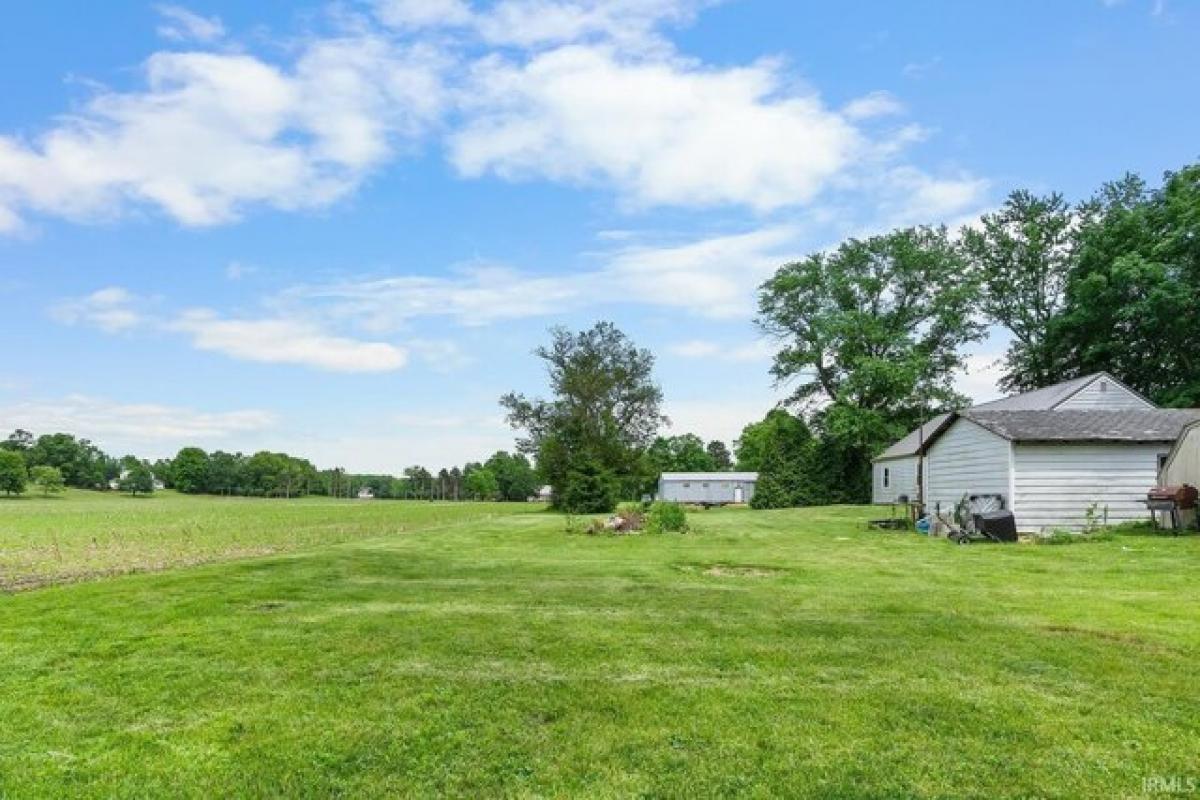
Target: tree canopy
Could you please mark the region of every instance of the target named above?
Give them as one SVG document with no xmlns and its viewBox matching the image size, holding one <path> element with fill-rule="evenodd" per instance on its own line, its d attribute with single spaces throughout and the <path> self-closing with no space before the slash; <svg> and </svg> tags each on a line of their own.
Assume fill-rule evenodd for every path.
<svg viewBox="0 0 1200 800">
<path fill-rule="evenodd" d="M 858 498 L 869 480 L 870 458 L 932 413 L 965 404 L 966 400 L 954 390 L 953 376 L 964 364 L 963 346 L 981 338 L 984 329 L 977 315 L 979 285 L 960 249 L 943 228 L 907 228 L 864 239 L 850 239 L 831 252 L 814 254 L 780 268 L 760 289 L 758 325 L 781 344 L 771 371 L 778 384 L 794 387 L 789 401 L 800 409 L 829 452 L 838 454 L 835 482 L 851 486 L 850 495 Z M 753 455 L 753 443 L 747 448 L 748 459 L 762 461 L 766 454 Z"/>
<path fill-rule="evenodd" d="M 1200 355 L 1195 347 L 1200 324 L 1200 165 L 1191 165 L 1175 173 L 1168 173 L 1161 188 L 1150 190 L 1139 177 L 1130 175 L 1106 185 L 1079 207 L 1080 227 L 1061 311 L 1048 323 L 1049 343 L 1059 375 L 1068 377 L 1106 370 L 1161 405 L 1200 406 Z"/>
<path fill-rule="evenodd" d="M 29 469 L 29 479 L 40 489 L 44 495 L 65 491 L 65 482 L 60 470 L 54 467 L 43 465 L 38 465 Z"/>
<path fill-rule="evenodd" d="M 28 477 L 25 460 L 19 452 L 13 450 L 5 449 L 0 451 L 0 490 L 9 495 L 24 493 Z"/>
<path fill-rule="evenodd" d="M 980 286 L 980 307 L 990 320 L 1007 328 L 1014 338 L 1005 356 L 1005 371 L 1000 388 L 1020 392 L 1051 384 L 1060 379 L 1047 342 L 1050 323 L 1061 309 L 1075 246 L 1075 212 L 1060 193 L 1038 196 L 1024 190 L 1013 192 L 999 211 L 982 216 L 979 228 L 964 228 L 963 246 Z"/>
</svg>

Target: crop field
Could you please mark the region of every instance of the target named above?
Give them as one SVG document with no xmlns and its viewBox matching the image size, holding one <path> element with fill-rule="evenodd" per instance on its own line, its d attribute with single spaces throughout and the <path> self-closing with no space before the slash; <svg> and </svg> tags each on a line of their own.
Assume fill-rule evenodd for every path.
<svg viewBox="0 0 1200 800">
<path fill-rule="evenodd" d="M 733 509 L 692 514 L 689 535 L 592 536 L 564 533 L 564 519 L 535 506 L 329 501 L 224 500 L 163 495 L 144 500 L 73 493 L 64 499 L 0 501 L 0 560 L 9 592 L 0 601 L 0 797 L 294 796 L 737 797 L 1138 797 L 1200 777 L 1200 699 L 1195 678 L 1200 656 L 1200 536 L 1123 535 L 1075 546 L 955 546 L 915 535 L 869 532 L 864 508 L 818 508 L 768 512 Z"/>
<path fill-rule="evenodd" d="M 72 490 L 64 497 L 0 498 L 0 590 L 10 590 L 135 571 L 144 571 L 288 551 L 361 538 L 441 528 L 530 509 L 520 504 L 411 502 L 400 505 L 313 497 L 288 501 L 234 497 L 187 496 L 165 491 L 149 497 Z"/>
</svg>

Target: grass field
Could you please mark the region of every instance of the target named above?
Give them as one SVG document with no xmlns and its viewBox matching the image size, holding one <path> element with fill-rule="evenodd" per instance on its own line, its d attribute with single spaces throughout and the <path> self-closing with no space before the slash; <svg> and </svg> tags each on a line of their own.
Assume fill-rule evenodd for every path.
<svg viewBox="0 0 1200 800">
<path fill-rule="evenodd" d="M 189 496 L 164 491 L 149 497 L 72 490 L 62 497 L 0 498 L 0 592 L 103 576 L 292 551 L 301 548 L 389 534 L 412 532 L 485 520 L 502 514 L 529 513 L 529 508 L 520 504 L 416 502 L 405 504 L 401 513 L 395 504 L 313 498 L 281 502 L 256 498 Z"/>
<path fill-rule="evenodd" d="M 0 594 L 0 796 L 262 796 L 1033 797 L 1141 796 L 1164 780 L 1200 780 L 1200 584 L 1200 537 L 1125 536 L 1080 546 L 957 546 L 913 535 L 866 532 L 864 508 L 696 513 L 693 534 L 619 537 L 567 536 L 561 518 L 525 507 L 299 501 L 226 501 L 165 496 L 144 501 L 78 496 L 0 503 L 0 550 L 12 585 L 121 569 L 120 552 L 148 567 L 282 549 L 288 552 Z M 63 560 L 47 556 L 41 537 L 54 531 Z"/>
</svg>

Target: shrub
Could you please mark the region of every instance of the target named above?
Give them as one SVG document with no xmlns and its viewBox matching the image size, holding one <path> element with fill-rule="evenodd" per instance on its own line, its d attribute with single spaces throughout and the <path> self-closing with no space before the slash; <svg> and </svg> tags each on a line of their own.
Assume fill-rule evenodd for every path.
<svg viewBox="0 0 1200 800">
<path fill-rule="evenodd" d="M 689 529 L 686 513 L 682 505 L 672 502 L 657 501 L 651 505 L 646 517 L 645 529 L 651 533 L 675 532 L 686 533 Z"/>
</svg>

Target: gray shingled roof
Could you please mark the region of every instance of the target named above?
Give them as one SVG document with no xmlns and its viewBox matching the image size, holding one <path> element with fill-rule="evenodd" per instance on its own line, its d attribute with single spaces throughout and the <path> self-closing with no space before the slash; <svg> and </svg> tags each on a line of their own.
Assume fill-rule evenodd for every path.
<svg viewBox="0 0 1200 800">
<path fill-rule="evenodd" d="M 1098 372 L 1021 394 L 987 402 L 971 407 L 968 411 L 1050 411 L 1100 377 L 1125 386 L 1106 372 Z M 923 432 L 914 430 L 879 454 L 874 460 L 883 460 L 917 455 L 922 440 L 927 447 L 942 431 L 951 420 L 951 414 L 942 414 L 933 418 L 922 426 Z"/>
<path fill-rule="evenodd" d="M 915 429 L 879 454 L 875 460 L 883 460 L 916 455 L 922 441 L 928 443 L 950 420 L 952 414 L 944 413 L 933 417 L 918 429 Z"/>
<path fill-rule="evenodd" d="M 1050 410 L 1076 393 L 1105 373 L 1095 373 L 1027 392 L 983 403 L 973 407 L 972 410 Z"/>
<path fill-rule="evenodd" d="M 1107 411 L 1099 410 L 999 410 L 979 408 L 965 411 L 959 415 L 1009 440 L 1032 442 L 1172 442 L 1177 439 L 1184 426 L 1200 418 L 1200 409 L 1162 409 Z"/>
</svg>

